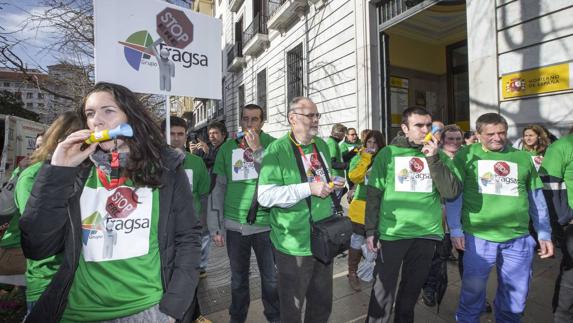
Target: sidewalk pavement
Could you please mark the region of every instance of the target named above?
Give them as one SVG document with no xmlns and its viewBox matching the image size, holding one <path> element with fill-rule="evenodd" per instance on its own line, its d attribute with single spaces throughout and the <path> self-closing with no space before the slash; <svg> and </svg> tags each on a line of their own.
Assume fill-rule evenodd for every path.
<svg viewBox="0 0 573 323">
<path fill-rule="evenodd" d="M 203 314 L 215 323 L 224 323 L 229 322 L 228 308 L 230 303 L 230 270 L 226 253 L 226 248 L 219 248 L 212 246 L 208 269 L 208 276 L 200 283 L 199 298 Z M 364 283 L 362 291 L 356 292 L 350 288 L 347 278 L 347 260 L 346 255 L 342 255 L 335 259 L 333 282 L 334 286 L 333 297 L 333 309 L 329 322 L 336 323 L 365 321 L 368 306 L 371 284 Z M 538 258 L 534 261 L 532 286 L 531 284 L 525 315 L 523 319 L 524 323 L 552 322 L 551 303 L 555 281 L 558 274 L 561 256 L 559 252 L 554 259 L 542 260 Z M 448 262 L 448 287 L 440 308 L 440 312 L 436 314 L 436 307 L 430 308 L 422 304 L 421 299 L 415 309 L 415 322 L 441 323 L 455 322 L 454 316 L 459 297 L 461 283 L 456 262 Z M 260 280 L 255 258 L 253 253 L 251 259 L 250 291 L 251 301 L 247 322 L 252 323 L 266 322 L 260 297 Z M 487 298 L 493 303 L 497 280 L 494 268 L 488 282 Z M 495 322 L 493 313 L 482 315 L 481 322 Z"/>
</svg>

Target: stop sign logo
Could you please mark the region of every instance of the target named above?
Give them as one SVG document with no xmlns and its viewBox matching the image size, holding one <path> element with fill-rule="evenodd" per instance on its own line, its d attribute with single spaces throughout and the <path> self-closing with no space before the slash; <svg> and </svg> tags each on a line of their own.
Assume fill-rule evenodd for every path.
<svg viewBox="0 0 573 323">
<path fill-rule="evenodd" d="M 510 168 L 508 164 L 508 163 L 501 161 L 494 164 L 494 170 L 497 175 L 504 177 L 508 176 L 510 172 Z"/>
<path fill-rule="evenodd" d="M 156 23 L 157 27 L 157 32 L 168 46 L 183 49 L 193 41 L 193 25 L 185 13 L 179 10 L 171 8 L 166 8 L 157 15 Z"/>
<path fill-rule="evenodd" d="M 108 198 L 106 202 L 106 210 L 112 218 L 125 218 L 129 216 L 137 207 L 138 197 L 137 193 L 130 188 L 126 187 L 120 187 L 110 196 Z"/>
<path fill-rule="evenodd" d="M 420 158 L 414 157 L 409 161 L 410 170 L 416 173 L 420 173 L 424 168 L 424 164 L 422 160 Z"/>
</svg>

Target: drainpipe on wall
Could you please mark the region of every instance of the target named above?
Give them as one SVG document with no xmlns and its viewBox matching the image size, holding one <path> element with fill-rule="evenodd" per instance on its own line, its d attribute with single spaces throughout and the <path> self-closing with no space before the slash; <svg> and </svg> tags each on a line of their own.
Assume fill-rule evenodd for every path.
<svg viewBox="0 0 573 323">
<path fill-rule="evenodd" d="M 301 9 L 297 9 L 299 10 L 299 16 L 302 20 L 302 15 L 304 15 L 305 37 L 305 60 L 306 62 L 305 75 L 306 81 L 305 79 L 306 96 L 309 97 L 310 95 L 309 91 L 310 89 L 309 85 L 310 65 L 309 55 L 310 51 L 309 44 L 309 36 L 308 17 L 309 11 L 308 7 L 305 7 Z"/>
</svg>

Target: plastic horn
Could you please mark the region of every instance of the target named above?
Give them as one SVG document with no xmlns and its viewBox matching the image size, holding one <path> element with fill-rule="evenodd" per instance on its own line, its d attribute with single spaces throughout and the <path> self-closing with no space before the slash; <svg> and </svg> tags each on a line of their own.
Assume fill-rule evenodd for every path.
<svg viewBox="0 0 573 323">
<path fill-rule="evenodd" d="M 236 139 L 240 139 L 245 136 L 246 133 L 249 132 L 254 131 L 250 129 L 246 130 L 248 131 L 238 131 L 236 135 Z"/>
<path fill-rule="evenodd" d="M 441 128 L 435 125 L 433 125 L 430 133 L 428 133 L 425 137 L 423 141 L 424 143 L 428 143 L 432 138 L 432 134 L 433 135 L 436 133 L 441 130 Z"/>
<path fill-rule="evenodd" d="M 85 140 L 85 144 L 90 144 L 114 139 L 120 136 L 127 137 L 133 137 L 133 131 L 132 127 L 128 124 L 124 123 L 112 129 L 107 129 L 91 133 L 89 138 Z"/>
</svg>

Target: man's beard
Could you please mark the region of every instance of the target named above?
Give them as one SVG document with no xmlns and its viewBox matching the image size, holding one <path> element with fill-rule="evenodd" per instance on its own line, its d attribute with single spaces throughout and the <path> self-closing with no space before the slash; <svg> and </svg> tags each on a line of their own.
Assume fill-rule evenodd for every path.
<svg viewBox="0 0 573 323">
<path fill-rule="evenodd" d="M 309 131 L 309 134 L 312 136 L 316 136 L 318 133 L 318 127 L 314 128 L 316 127 L 311 127 Z"/>
</svg>

